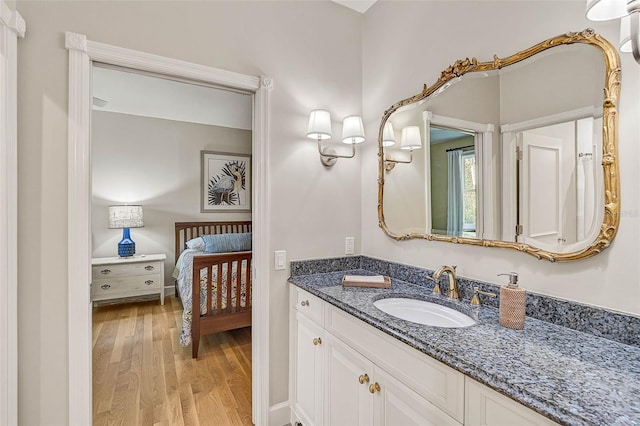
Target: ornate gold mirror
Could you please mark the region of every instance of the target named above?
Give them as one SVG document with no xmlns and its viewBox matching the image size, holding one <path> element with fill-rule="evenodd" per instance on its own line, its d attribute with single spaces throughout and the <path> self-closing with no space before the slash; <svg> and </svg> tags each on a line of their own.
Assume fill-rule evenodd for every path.
<svg viewBox="0 0 640 426">
<path fill-rule="evenodd" d="M 379 169 L 378 204 L 379 226 L 395 240 L 418 239 L 514 249 L 550 261 L 576 260 L 597 254 L 609 245 L 615 236 L 619 222 L 619 189 L 617 151 L 618 116 L 617 105 L 620 89 L 619 58 L 614 46 L 590 29 L 581 32 L 564 34 L 544 41 L 506 58 L 483 62 L 472 59 L 459 60 L 442 72 L 438 80 L 418 94 L 393 105 L 383 115 L 379 132 Z"/>
</svg>

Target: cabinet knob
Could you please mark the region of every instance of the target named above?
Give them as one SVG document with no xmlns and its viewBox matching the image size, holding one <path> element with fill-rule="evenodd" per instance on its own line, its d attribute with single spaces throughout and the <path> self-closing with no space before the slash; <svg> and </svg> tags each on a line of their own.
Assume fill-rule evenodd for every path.
<svg viewBox="0 0 640 426">
<path fill-rule="evenodd" d="M 378 382 L 374 382 L 376 383 L 370 385 L 369 388 L 370 393 L 374 394 L 375 393 L 380 391 L 381 389 L 381 388 Z"/>
<path fill-rule="evenodd" d="M 314 345 L 318 345 L 322 344 L 322 341 L 320 337 L 318 337 L 313 339 L 313 343 Z"/>
<path fill-rule="evenodd" d="M 100 286 L 103 290 L 106 290 L 110 288 L 111 286 L 108 284 L 104 284 Z"/>
<path fill-rule="evenodd" d="M 151 285 L 155 282 L 152 280 L 146 280 L 145 283 L 147 285 Z"/>
<path fill-rule="evenodd" d="M 148 271 L 150 271 L 154 270 L 154 266 L 148 265 L 147 267 L 146 265 L 144 269 Z"/>
<path fill-rule="evenodd" d="M 100 274 L 106 275 L 112 272 L 111 271 L 110 269 L 104 269 L 100 271 L 102 273 Z"/>
<path fill-rule="evenodd" d="M 305 301 L 301 301 L 301 306 L 309 306 L 309 301 L 307 300 Z"/>
<path fill-rule="evenodd" d="M 368 383 L 370 380 L 368 374 L 365 373 L 365 374 L 359 376 L 359 383 L 362 384 Z"/>
</svg>

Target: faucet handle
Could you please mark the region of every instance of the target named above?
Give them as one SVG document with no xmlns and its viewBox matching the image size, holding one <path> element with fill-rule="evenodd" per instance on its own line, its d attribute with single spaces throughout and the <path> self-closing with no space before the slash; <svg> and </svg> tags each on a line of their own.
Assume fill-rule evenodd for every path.
<svg viewBox="0 0 640 426">
<path fill-rule="evenodd" d="M 439 283 L 439 279 L 434 278 L 433 276 L 426 274 L 425 278 L 426 277 L 429 280 L 434 282 L 434 287 L 432 291 L 432 294 L 435 295 L 440 295 L 441 293 L 441 291 Z"/>
<path fill-rule="evenodd" d="M 471 300 L 471 305 L 481 305 L 480 300 L 478 296 L 478 294 L 482 294 L 492 298 L 494 298 L 498 296 L 494 293 L 482 291 L 477 287 L 473 287 L 473 296 Z"/>
</svg>

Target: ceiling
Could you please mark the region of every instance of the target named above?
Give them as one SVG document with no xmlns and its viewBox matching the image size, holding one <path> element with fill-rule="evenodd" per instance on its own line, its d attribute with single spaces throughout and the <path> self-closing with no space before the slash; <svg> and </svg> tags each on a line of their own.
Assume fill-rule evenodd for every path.
<svg viewBox="0 0 640 426">
<path fill-rule="evenodd" d="M 361 13 L 365 13 L 372 5 L 376 3 L 377 0 L 331 0 L 337 3 Z"/>
<path fill-rule="evenodd" d="M 172 120 L 248 130 L 252 130 L 252 94 L 173 80 L 129 71 L 124 69 L 104 68 L 100 66 L 93 66 L 93 82 L 94 110 L 112 112 Z"/>
</svg>

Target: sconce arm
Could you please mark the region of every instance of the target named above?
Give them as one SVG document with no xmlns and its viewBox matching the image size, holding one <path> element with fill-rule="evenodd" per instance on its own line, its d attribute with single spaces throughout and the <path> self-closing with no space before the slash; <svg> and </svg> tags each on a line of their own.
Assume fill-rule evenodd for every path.
<svg viewBox="0 0 640 426">
<path fill-rule="evenodd" d="M 400 163 L 403 164 L 407 164 L 412 163 L 412 156 L 413 150 L 410 150 L 410 157 L 408 161 L 404 160 L 398 160 L 390 158 L 385 154 L 384 161 L 385 169 L 386 171 L 390 171 L 394 168 L 396 164 Z"/>
<path fill-rule="evenodd" d="M 318 140 L 318 150 L 322 164 L 327 167 L 332 167 L 336 163 L 338 158 L 354 158 L 356 152 L 355 148 L 355 144 L 351 144 L 351 154 L 347 155 L 337 154 L 336 150 L 332 148 L 327 147 L 323 147 L 320 140 Z"/>
</svg>

